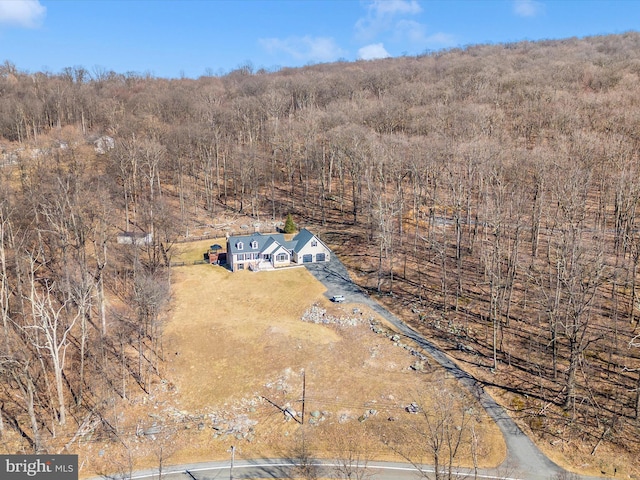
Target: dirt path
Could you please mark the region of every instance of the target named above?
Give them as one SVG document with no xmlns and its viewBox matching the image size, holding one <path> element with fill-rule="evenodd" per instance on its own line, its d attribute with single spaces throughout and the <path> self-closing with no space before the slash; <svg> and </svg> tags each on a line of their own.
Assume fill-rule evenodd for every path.
<svg viewBox="0 0 640 480">
<path fill-rule="evenodd" d="M 417 344 L 452 375 L 471 391 L 499 427 L 504 437 L 507 448 L 507 458 L 500 468 L 520 478 L 543 479 L 564 476 L 568 473 L 545 456 L 511 418 L 508 414 L 483 388 L 482 384 L 471 375 L 459 368 L 448 356 L 420 334 L 415 331 L 371 298 L 351 280 L 344 265 L 333 255 L 330 263 L 306 265 L 308 269 L 327 289 L 327 297 L 339 294 L 344 295 L 347 302 L 360 303 L 368 306 L 394 325 L 398 331 Z"/>
</svg>

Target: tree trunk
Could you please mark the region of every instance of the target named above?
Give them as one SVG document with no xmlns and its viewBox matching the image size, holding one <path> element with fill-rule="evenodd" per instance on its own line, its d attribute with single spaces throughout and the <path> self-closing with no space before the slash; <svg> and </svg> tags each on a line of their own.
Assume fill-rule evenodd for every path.
<svg viewBox="0 0 640 480">
<path fill-rule="evenodd" d="M 636 391 L 634 419 L 639 419 L 640 417 L 640 370 L 638 373 L 638 378 L 636 386 Z"/>
<path fill-rule="evenodd" d="M 564 408 L 567 410 L 571 408 L 575 401 L 576 374 L 579 363 L 579 357 L 578 346 L 574 340 L 570 338 L 569 364 L 565 386 L 566 386 L 566 398 L 564 404 Z"/>
</svg>

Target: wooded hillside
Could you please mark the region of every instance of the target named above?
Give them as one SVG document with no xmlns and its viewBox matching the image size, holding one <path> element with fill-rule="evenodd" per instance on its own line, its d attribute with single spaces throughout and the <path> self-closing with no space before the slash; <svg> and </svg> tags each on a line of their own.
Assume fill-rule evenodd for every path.
<svg viewBox="0 0 640 480">
<path fill-rule="evenodd" d="M 0 309 L 3 331 L 0 350 L 0 436 L 20 434 L 28 451 L 58 451 L 90 428 L 106 437 L 118 435 L 118 427 L 106 412 L 115 399 L 149 390 L 162 374 L 161 323 L 169 302 L 171 246 L 178 240 L 210 229 L 233 214 L 281 221 L 290 212 L 298 223 L 316 229 L 345 262 L 361 285 L 456 356 L 488 385 L 508 393 L 508 406 L 538 438 L 560 450 L 579 443 L 586 455 L 606 446 L 634 452 L 640 432 L 640 351 L 638 266 L 640 262 L 640 227 L 636 212 L 640 198 L 640 33 L 613 36 L 471 47 L 410 57 L 363 62 L 326 64 L 268 72 L 241 68 L 223 76 L 172 80 L 73 67 L 59 73 L 26 73 L 7 62 L 0 69 L 0 190 Z M 151 245 L 117 245 L 117 232 L 153 233 Z M 95 149 L 94 140 L 106 136 L 114 138 L 114 148 Z"/>
</svg>

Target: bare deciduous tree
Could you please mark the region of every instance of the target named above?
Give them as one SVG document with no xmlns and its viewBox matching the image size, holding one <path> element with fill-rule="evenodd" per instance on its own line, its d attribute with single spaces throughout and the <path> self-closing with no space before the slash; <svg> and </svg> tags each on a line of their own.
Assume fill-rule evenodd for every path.
<svg viewBox="0 0 640 480">
<path fill-rule="evenodd" d="M 404 434 L 400 435 L 401 440 L 392 440 L 383 437 L 384 442 L 397 453 L 413 464 L 423 478 L 431 478 L 432 472 L 423 465 L 433 466 L 433 479 L 438 480 L 446 479 L 451 480 L 457 476 L 455 469 L 459 464 L 463 450 L 472 450 L 474 442 L 472 425 L 475 420 L 471 403 L 463 393 L 447 388 L 439 384 L 429 388 L 419 397 L 423 400 L 414 401 L 419 417 L 403 425 Z"/>
</svg>

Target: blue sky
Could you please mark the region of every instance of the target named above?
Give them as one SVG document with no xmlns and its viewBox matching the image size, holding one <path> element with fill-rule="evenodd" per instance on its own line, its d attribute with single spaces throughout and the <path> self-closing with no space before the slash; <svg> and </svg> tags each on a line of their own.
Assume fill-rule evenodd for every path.
<svg viewBox="0 0 640 480">
<path fill-rule="evenodd" d="M 57 73 L 66 67 L 83 66 L 89 71 L 112 70 L 118 73 L 133 72 L 161 77 L 196 77 L 207 74 L 223 74 L 244 65 L 270 70 L 316 63 L 422 54 L 426 51 L 474 44 L 561 38 L 625 32 L 640 29 L 640 0 L 607 1 L 591 0 L 207 0 L 0 0 L 0 62 L 10 61 L 23 71 L 45 71 Z"/>
</svg>

